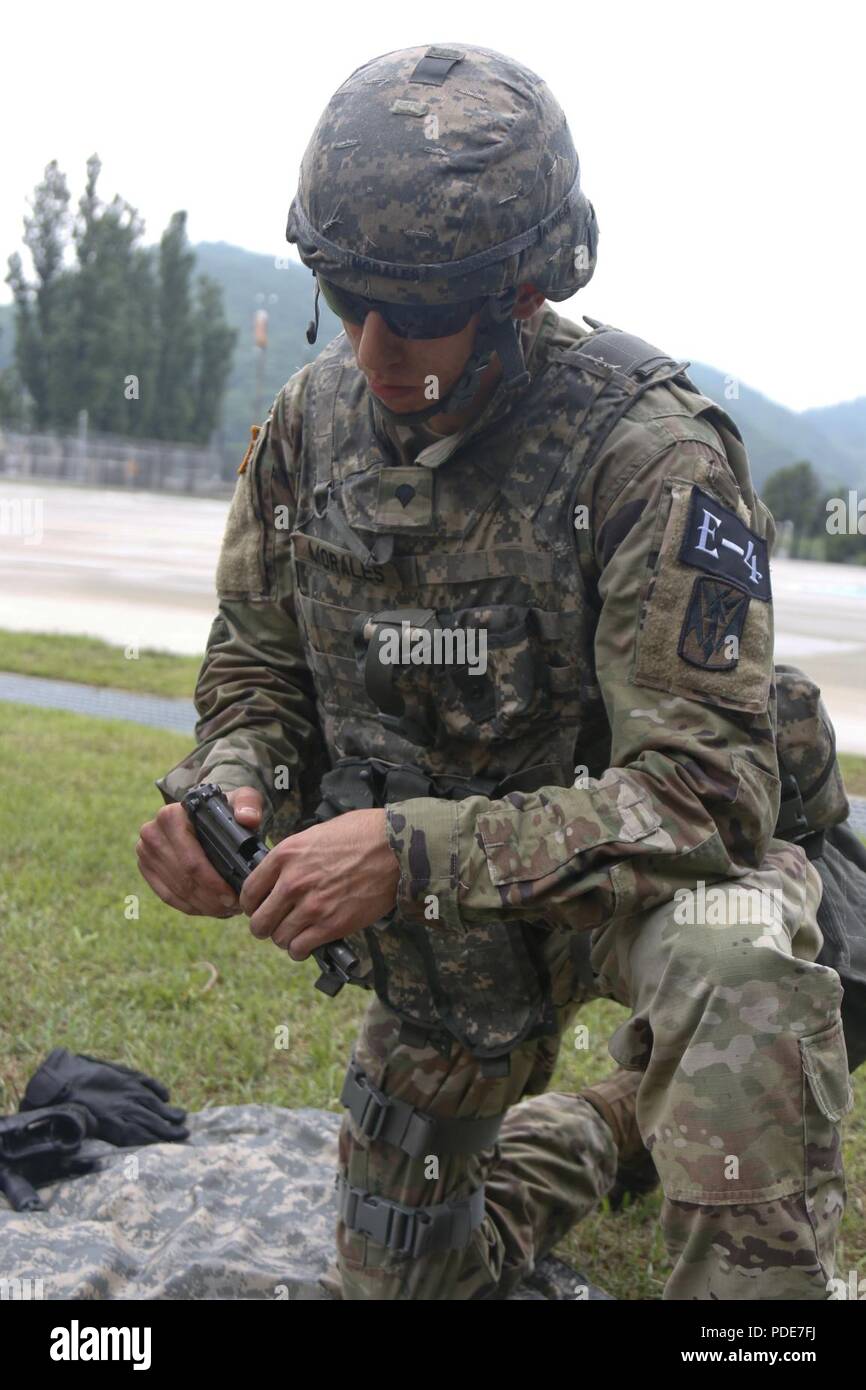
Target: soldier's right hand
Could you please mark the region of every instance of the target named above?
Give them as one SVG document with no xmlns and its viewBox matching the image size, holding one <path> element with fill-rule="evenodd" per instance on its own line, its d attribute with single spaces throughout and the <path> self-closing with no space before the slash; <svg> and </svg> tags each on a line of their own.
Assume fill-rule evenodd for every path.
<svg viewBox="0 0 866 1390">
<path fill-rule="evenodd" d="M 226 918 L 239 914 L 241 910 L 238 898 L 231 886 L 220 876 L 210 863 L 193 830 L 186 812 L 180 802 L 162 806 L 153 819 L 142 825 L 136 850 L 140 872 L 159 898 L 174 908 L 188 915 Z M 227 794 L 227 798 L 236 816 L 246 828 L 253 830 L 261 823 L 263 804 L 261 793 L 251 787 L 243 787 Z"/>
</svg>

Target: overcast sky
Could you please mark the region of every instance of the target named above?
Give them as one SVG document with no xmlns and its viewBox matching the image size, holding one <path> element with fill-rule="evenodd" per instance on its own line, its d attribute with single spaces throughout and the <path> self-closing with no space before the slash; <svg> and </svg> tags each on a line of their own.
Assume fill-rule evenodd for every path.
<svg viewBox="0 0 866 1390">
<path fill-rule="evenodd" d="M 429 5 L 399 3 L 294 5 L 263 0 L 218 5 L 190 0 L 149 0 L 143 4 L 44 2 L 4 17 L 6 46 L 0 106 L 4 148 L 0 251 L 3 259 L 19 245 L 25 200 L 49 159 L 57 158 L 78 200 L 87 156 L 95 150 L 103 159 L 102 195 L 119 192 L 140 210 L 155 241 L 173 209 L 186 208 L 192 240 L 223 240 L 272 255 L 285 255 L 284 226 L 300 159 L 322 106 L 350 72 L 369 58 L 399 47 L 432 43 L 476 43 L 513 55 L 542 75 L 565 108 L 602 233 L 594 281 L 564 311 L 573 318 L 585 313 L 641 335 L 675 355 L 706 361 L 796 410 L 866 394 L 863 64 L 866 8 L 860 0 L 826 0 L 820 5 L 764 0 L 566 4 L 439 0 Z"/>
</svg>

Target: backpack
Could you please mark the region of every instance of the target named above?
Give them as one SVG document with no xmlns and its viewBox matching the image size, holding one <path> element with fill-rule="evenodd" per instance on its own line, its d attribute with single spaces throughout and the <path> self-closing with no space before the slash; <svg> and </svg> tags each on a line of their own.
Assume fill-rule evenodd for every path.
<svg viewBox="0 0 866 1390">
<path fill-rule="evenodd" d="M 821 877 L 824 890 L 817 920 L 825 940 L 817 962 L 835 969 L 844 983 L 842 1017 L 851 1072 L 866 1059 L 866 846 L 847 821 L 850 808 L 836 754 L 835 733 L 818 687 L 797 667 L 776 664 L 777 715 L 777 750 L 783 796 L 775 836 L 799 842 Z"/>
</svg>

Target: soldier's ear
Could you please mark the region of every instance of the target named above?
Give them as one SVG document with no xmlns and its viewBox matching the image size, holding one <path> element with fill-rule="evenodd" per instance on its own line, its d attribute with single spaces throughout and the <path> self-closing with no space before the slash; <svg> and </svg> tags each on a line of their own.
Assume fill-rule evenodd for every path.
<svg viewBox="0 0 866 1390">
<path fill-rule="evenodd" d="M 521 320 L 528 319 L 545 301 L 545 296 L 531 282 L 519 286 L 512 312 L 513 317 Z"/>
</svg>

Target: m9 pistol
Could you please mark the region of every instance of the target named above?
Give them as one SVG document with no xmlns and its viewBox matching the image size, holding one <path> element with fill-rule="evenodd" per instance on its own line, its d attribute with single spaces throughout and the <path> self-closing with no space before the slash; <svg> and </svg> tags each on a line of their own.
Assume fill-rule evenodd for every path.
<svg viewBox="0 0 866 1390">
<path fill-rule="evenodd" d="M 223 879 L 239 894 L 246 879 L 269 853 L 268 847 L 256 834 L 240 825 L 236 819 L 224 793 L 216 784 L 204 783 L 189 791 L 181 801 L 197 838 L 210 862 Z M 352 950 L 342 942 L 338 941 L 314 949 L 312 953 L 322 972 L 314 987 L 331 996 L 336 995 L 346 983 L 351 982 L 358 962 Z"/>
</svg>

